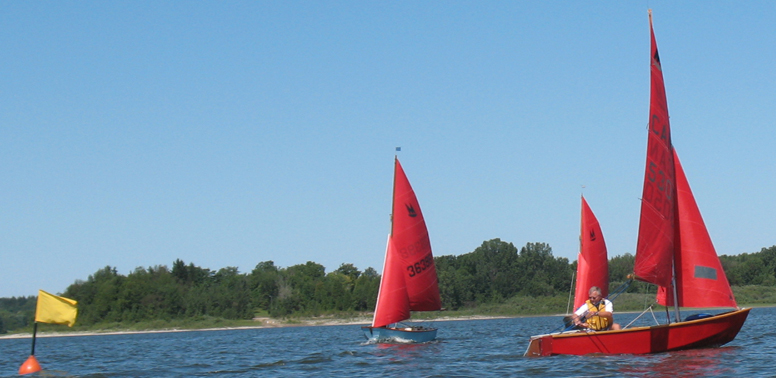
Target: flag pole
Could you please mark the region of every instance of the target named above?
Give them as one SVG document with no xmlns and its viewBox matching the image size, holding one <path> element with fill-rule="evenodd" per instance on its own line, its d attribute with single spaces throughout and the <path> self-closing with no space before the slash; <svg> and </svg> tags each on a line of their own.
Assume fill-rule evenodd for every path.
<svg viewBox="0 0 776 378">
<path fill-rule="evenodd" d="M 34 322 L 33 332 L 32 339 L 31 355 L 34 355 L 35 353 L 36 334 L 37 330 L 37 322 Z"/>
<path fill-rule="evenodd" d="M 19 370 L 19 375 L 23 375 L 27 374 L 34 373 L 41 371 L 41 368 L 37 360 L 34 355 L 35 351 L 35 346 L 37 327 L 37 321 L 35 321 L 33 326 L 32 345 L 31 355 L 29 357 L 21 366 Z"/>
</svg>

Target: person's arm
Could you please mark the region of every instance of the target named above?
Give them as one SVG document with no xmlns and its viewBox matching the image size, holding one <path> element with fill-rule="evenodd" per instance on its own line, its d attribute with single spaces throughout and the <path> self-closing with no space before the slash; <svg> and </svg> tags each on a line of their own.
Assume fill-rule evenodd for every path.
<svg viewBox="0 0 776 378">
<path fill-rule="evenodd" d="M 611 302 L 611 301 L 606 300 L 605 305 L 605 309 L 601 311 L 594 313 L 593 316 L 595 316 L 596 315 L 607 319 L 610 324 L 613 323 L 613 306 Z"/>
<path fill-rule="evenodd" d="M 598 316 L 610 318 L 613 316 L 613 305 L 611 301 L 607 300 L 606 299 L 604 303 L 605 305 L 605 309 L 597 313 Z"/>
<path fill-rule="evenodd" d="M 588 312 L 587 309 L 587 304 L 583 304 L 578 308 L 572 316 L 572 320 L 574 321 L 574 325 L 581 325 L 586 327 L 587 325 L 586 323 L 582 323 L 582 319 L 584 315 Z"/>
</svg>

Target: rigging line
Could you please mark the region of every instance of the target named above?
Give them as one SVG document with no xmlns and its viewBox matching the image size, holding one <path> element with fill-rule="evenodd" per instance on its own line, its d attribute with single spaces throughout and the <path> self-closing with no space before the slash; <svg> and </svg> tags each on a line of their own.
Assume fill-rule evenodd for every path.
<svg viewBox="0 0 776 378">
<path fill-rule="evenodd" d="M 633 279 L 629 279 L 618 287 L 614 292 L 614 294 L 611 294 L 606 298 L 612 301 L 615 299 L 627 289 L 633 281 Z"/>
<path fill-rule="evenodd" d="M 570 286 L 569 297 L 567 305 L 567 314 L 570 314 L 570 310 L 572 293 L 574 286 L 574 280 L 575 272 L 572 272 L 571 284 Z"/>
<path fill-rule="evenodd" d="M 626 329 L 629 327 L 640 318 L 648 311 L 652 312 L 651 310 L 653 305 L 651 305 L 646 309 L 629 323 L 624 327 L 621 329 Z M 654 318 L 654 313 L 653 316 Z"/>
</svg>

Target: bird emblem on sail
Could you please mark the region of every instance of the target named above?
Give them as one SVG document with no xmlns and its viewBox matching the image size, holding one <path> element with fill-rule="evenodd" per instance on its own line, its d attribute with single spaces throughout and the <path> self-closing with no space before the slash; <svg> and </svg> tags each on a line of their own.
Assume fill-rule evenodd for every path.
<svg viewBox="0 0 776 378">
<path fill-rule="evenodd" d="M 657 67 L 656 68 L 662 72 L 662 69 L 658 52 L 656 48 L 655 55 L 654 53 L 652 60 L 652 64 Z"/>
<path fill-rule="evenodd" d="M 416 217 L 417 215 L 417 214 L 414 208 L 411 204 L 405 204 L 407 210 L 410 217 Z"/>
<path fill-rule="evenodd" d="M 591 230 L 590 233 L 590 240 L 595 242 L 596 238 L 595 230 Z"/>
</svg>

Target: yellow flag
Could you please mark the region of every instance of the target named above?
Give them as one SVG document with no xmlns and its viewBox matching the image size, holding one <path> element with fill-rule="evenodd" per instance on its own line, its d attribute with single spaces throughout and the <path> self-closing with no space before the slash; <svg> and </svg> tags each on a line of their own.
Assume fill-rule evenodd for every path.
<svg viewBox="0 0 776 378">
<path fill-rule="evenodd" d="M 37 304 L 35 321 L 43 323 L 61 324 L 65 324 L 72 328 L 76 320 L 77 312 L 77 301 L 67 298 L 56 296 L 39 289 Z"/>
</svg>

